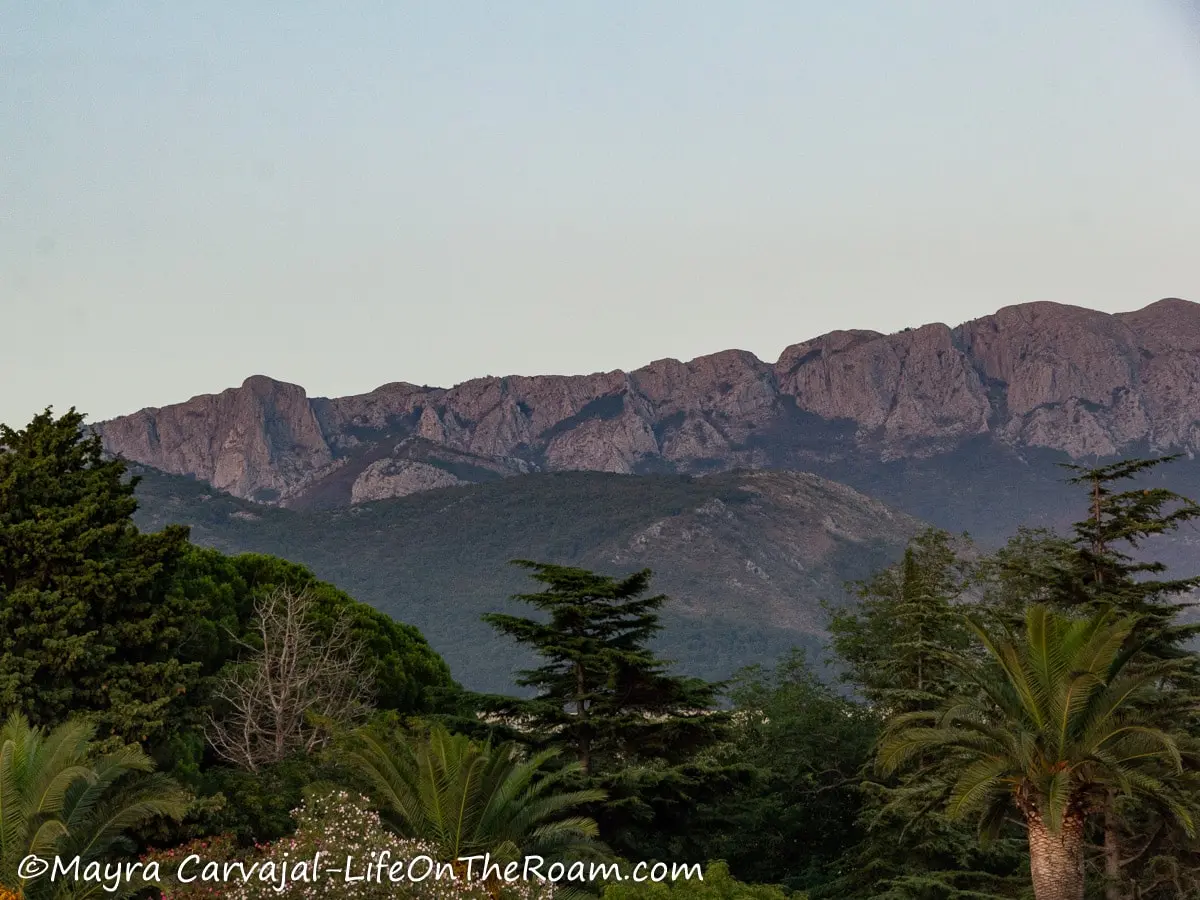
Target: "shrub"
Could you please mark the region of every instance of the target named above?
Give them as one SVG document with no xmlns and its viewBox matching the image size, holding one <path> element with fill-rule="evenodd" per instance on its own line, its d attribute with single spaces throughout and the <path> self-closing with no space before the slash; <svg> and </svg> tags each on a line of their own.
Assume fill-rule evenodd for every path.
<svg viewBox="0 0 1200 900">
<path fill-rule="evenodd" d="M 551 900 L 548 885 L 512 883 L 490 890 L 477 880 L 467 881 L 460 866 L 454 874 L 432 844 L 398 837 L 368 805 L 368 800 L 335 789 L 313 794 L 293 814 L 297 828 L 293 835 L 239 852 L 230 837 L 196 842 L 146 857 L 159 861 L 164 883 L 162 900 L 191 900 L 217 896 L 231 900 L 266 900 L 280 896 L 304 900 L 320 898 L 347 898 L 351 900 L 382 900 L 399 896 L 419 900 L 494 900 L 501 895 L 508 900 Z M 375 859 L 387 852 L 389 865 L 401 864 L 396 873 L 412 872 L 415 880 L 391 881 L 384 868 L 383 880 L 361 880 Z M 432 864 L 439 864 L 440 878 L 429 871 Z M 222 877 L 222 865 L 232 864 L 227 877 Z M 181 866 L 191 853 L 200 858 Z M 318 871 L 313 875 L 313 858 L 319 858 Z M 184 884 L 176 875 L 196 879 Z M 207 881 L 202 870 L 206 864 L 210 866 Z M 286 867 L 286 884 L 280 889 Z"/>
</svg>

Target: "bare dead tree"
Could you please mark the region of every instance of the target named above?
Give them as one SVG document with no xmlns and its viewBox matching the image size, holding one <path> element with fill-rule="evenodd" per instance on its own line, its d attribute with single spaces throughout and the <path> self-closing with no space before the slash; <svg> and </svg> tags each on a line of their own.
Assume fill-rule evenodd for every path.
<svg viewBox="0 0 1200 900">
<path fill-rule="evenodd" d="M 313 599 L 310 593 L 280 587 L 256 604 L 256 627 L 262 648 L 241 642 L 249 652 L 246 660 L 220 676 L 213 694 L 218 713 L 209 717 L 208 740 L 220 757 L 252 772 L 300 751 L 311 752 L 325 744 L 335 730 L 353 725 L 369 711 L 372 694 L 372 679 L 362 643 L 352 636 L 348 615 L 337 617 L 328 636 L 321 635 L 312 622 Z"/>
</svg>

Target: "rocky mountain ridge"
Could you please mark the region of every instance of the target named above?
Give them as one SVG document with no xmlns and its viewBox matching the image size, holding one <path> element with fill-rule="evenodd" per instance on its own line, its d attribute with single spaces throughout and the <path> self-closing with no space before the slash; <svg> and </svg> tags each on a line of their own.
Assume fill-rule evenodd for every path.
<svg viewBox="0 0 1200 900">
<path fill-rule="evenodd" d="M 935 457 L 981 439 L 1009 448 L 1057 450 L 1073 458 L 1102 457 L 1133 450 L 1200 450 L 1200 304 L 1168 298 L 1131 313 L 1110 314 L 1048 302 L 1012 306 L 954 328 L 937 323 L 888 335 L 870 331 L 838 331 L 788 347 L 774 365 L 734 349 L 684 362 L 662 359 L 640 369 L 579 376 L 518 376 L 474 379 L 447 389 L 394 382 L 356 397 L 309 398 L 302 387 L 253 376 L 240 387 L 97 424 L 108 451 L 169 473 L 196 477 L 238 497 L 287 506 L 339 506 L 537 471 L 589 470 L 619 473 L 700 473 L 743 468 L 813 469 L 837 460 L 889 461 Z"/>
</svg>

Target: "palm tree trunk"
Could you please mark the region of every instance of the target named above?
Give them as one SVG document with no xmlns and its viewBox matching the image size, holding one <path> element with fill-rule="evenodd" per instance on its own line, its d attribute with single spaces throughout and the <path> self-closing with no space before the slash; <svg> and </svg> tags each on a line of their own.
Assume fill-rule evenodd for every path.
<svg viewBox="0 0 1200 900">
<path fill-rule="evenodd" d="M 1036 900 L 1084 900 L 1084 870 L 1083 866 L 1084 832 L 1082 817 L 1076 815 L 1065 817 L 1058 834 L 1051 834 L 1037 810 L 1026 814 L 1033 887 Z"/>
<path fill-rule="evenodd" d="M 1121 887 L 1121 841 L 1114 808 L 1115 800 L 1115 792 L 1109 790 L 1104 818 L 1104 854 L 1106 882 L 1105 887 L 1105 900 L 1124 900 L 1124 893 Z"/>
</svg>

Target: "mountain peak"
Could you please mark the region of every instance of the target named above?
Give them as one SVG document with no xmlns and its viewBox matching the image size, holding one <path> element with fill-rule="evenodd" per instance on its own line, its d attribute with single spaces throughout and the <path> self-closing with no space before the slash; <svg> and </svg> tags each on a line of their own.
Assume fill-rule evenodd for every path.
<svg viewBox="0 0 1200 900">
<path fill-rule="evenodd" d="M 109 451 L 174 474 L 191 474 L 242 497 L 288 503 L 319 495 L 324 502 L 350 503 L 540 470 L 703 472 L 735 468 L 807 468 L 821 460 L 857 458 L 881 460 L 938 455 L 980 437 L 1006 446 L 1051 449 L 1076 457 L 1111 455 L 1132 448 L 1200 450 L 1200 305 L 1169 297 L 1134 312 L 1113 315 L 1047 300 L 1011 306 L 954 328 L 937 322 L 887 335 L 869 330 L 835 331 L 788 347 L 773 366 L 742 350 L 726 350 L 689 360 L 659 359 L 640 369 L 571 376 L 478 377 L 446 389 L 394 382 L 352 397 L 309 399 L 303 387 L 256 374 L 236 388 L 97 425 Z"/>
</svg>

